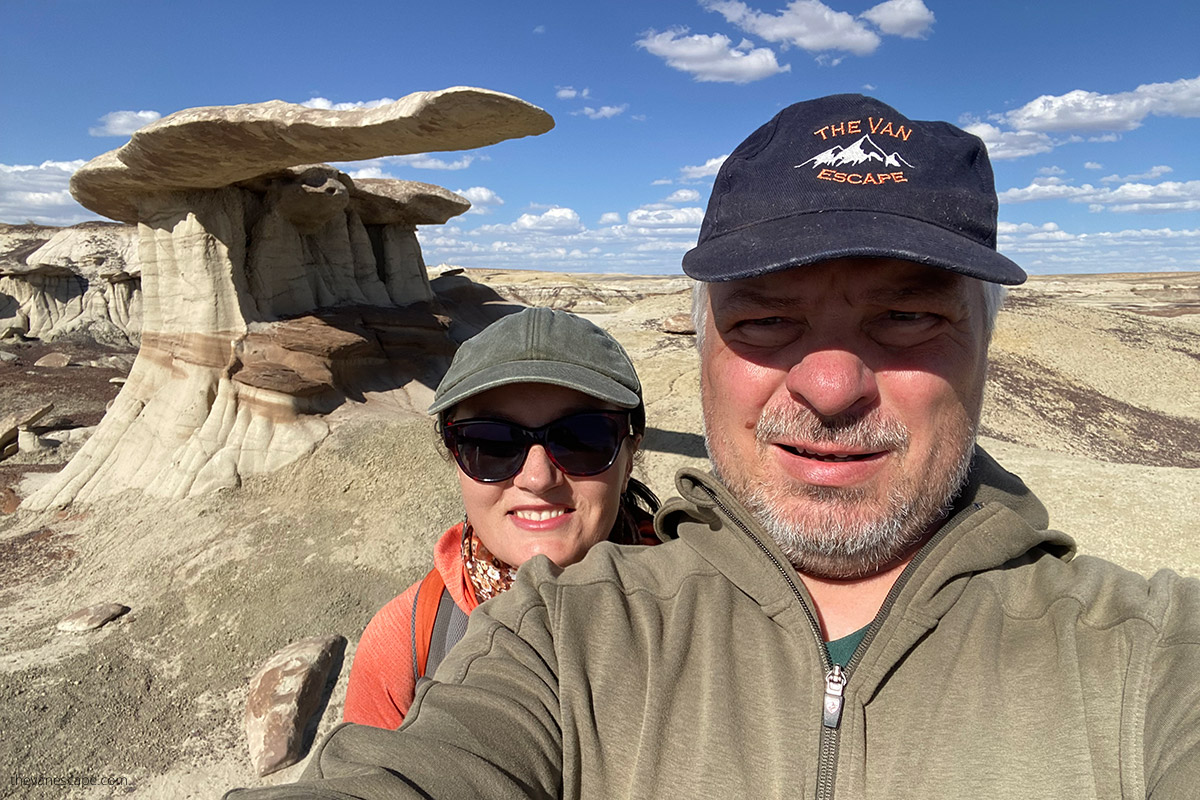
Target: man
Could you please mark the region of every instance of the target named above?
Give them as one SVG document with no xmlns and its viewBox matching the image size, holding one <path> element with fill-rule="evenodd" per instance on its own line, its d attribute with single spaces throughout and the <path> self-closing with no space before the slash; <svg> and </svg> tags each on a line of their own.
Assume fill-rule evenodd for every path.
<svg viewBox="0 0 1200 800">
<path fill-rule="evenodd" d="M 1149 581 L 1098 559 L 1075 555 L 1071 538 L 1047 529 L 1047 512 L 1023 485 L 975 446 L 991 330 L 1003 284 L 1020 283 L 1025 273 L 995 250 L 996 200 L 991 170 L 981 141 L 946 123 L 912 121 L 872 98 L 843 94 L 790 106 L 737 147 L 718 174 L 697 247 L 684 256 L 684 270 L 699 281 L 696 310 L 706 437 L 716 477 L 685 469 L 676 480 L 682 498 L 667 503 L 655 522 L 666 544 L 646 549 L 597 548 L 582 563 L 561 571 L 541 559 L 527 564 L 512 591 L 473 615 L 468 635 L 419 694 L 400 733 L 345 727 L 332 734 L 308 772 L 322 783 L 266 790 L 261 797 L 736 797 L 943 798 L 1194 797 L 1200 786 L 1200 583 L 1164 571 Z"/>
</svg>

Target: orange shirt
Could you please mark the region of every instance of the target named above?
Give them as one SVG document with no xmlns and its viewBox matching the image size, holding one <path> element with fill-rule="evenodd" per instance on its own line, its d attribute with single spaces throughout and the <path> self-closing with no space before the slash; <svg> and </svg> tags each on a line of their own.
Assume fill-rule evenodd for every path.
<svg viewBox="0 0 1200 800">
<path fill-rule="evenodd" d="M 390 729 L 400 726 L 412 702 L 415 692 L 412 644 L 413 608 L 421 581 L 417 581 L 377 612 L 364 631 L 353 657 L 343 712 L 344 721 Z M 456 605 L 469 616 L 478 604 L 468 586 L 469 581 L 462 553 L 462 522 L 445 532 L 434 547 L 434 563 Z M 657 544 L 651 515 L 641 511 L 638 521 L 643 544 Z"/>
<path fill-rule="evenodd" d="M 417 581 L 377 612 L 364 631 L 353 657 L 345 701 L 344 721 L 392 729 L 399 727 L 411 704 L 415 691 L 411 630 L 414 604 L 420 581 Z M 477 605 L 467 587 L 461 547 L 462 523 L 444 532 L 434 547 L 434 563 L 456 605 L 468 615 Z"/>
</svg>

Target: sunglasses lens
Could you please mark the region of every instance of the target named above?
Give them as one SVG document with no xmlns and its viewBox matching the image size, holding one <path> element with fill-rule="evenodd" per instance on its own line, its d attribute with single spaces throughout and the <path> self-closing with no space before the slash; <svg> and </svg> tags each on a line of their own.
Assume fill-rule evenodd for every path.
<svg viewBox="0 0 1200 800">
<path fill-rule="evenodd" d="M 458 424 L 451 427 L 454 437 L 456 458 L 464 471 L 474 480 L 488 482 L 502 481 L 515 475 L 523 464 L 528 447 L 518 427 L 499 421 L 478 421 Z"/>
<path fill-rule="evenodd" d="M 455 455 L 457 462 L 468 476 L 479 482 L 497 482 L 509 479 L 520 472 L 532 442 L 542 443 L 554 465 L 567 474 L 577 476 L 591 476 L 604 471 L 612 465 L 628 430 L 627 417 L 622 414 L 586 412 L 562 418 L 541 428 L 530 429 L 505 421 L 480 419 L 449 423 L 444 430 L 447 444 Z"/>
<path fill-rule="evenodd" d="M 566 473 L 579 476 L 593 475 L 608 469 L 614 461 L 623 438 L 623 417 L 603 414 L 583 413 L 564 418 L 549 426 L 546 433 L 546 444 L 551 459 Z"/>
</svg>

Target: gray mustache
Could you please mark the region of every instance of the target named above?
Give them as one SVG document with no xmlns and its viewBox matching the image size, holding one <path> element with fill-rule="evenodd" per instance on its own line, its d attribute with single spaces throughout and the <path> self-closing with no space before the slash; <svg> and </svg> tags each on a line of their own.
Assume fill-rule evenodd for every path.
<svg viewBox="0 0 1200 800">
<path fill-rule="evenodd" d="M 899 421 L 872 413 L 865 415 L 842 415 L 824 418 L 802 408 L 792 409 L 766 408 L 762 413 L 755 427 L 756 439 L 761 443 L 784 439 L 814 444 L 837 445 L 856 449 L 906 451 L 911 437 L 907 428 Z"/>
</svg>

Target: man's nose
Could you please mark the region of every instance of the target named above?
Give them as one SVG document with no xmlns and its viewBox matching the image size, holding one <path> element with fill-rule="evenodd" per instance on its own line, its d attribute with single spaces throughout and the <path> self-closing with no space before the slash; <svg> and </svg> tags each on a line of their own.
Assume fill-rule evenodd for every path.
<svg viewBox="0 0 1200 800">
<path fill-rule="evenodd" d="M 793 396 L 810 407 L 817 415 L 827 417 L 864 410 L 874 404 L 878 397 L 878 388 L 874 373 L 857 354 L 847 350 L 833 348 L 811 351 L 789 370 L 785 385 Z"/>
<path fill-rule="evenodd" d="M 535 493 L 541 493 L 561 482 L 562 478 L 562 472 L 550 459 L 546 451 L 542 445 L 536 444 L 530 447 L 521 470 L 514 478 L 514 485 Z"/>
</svg>

